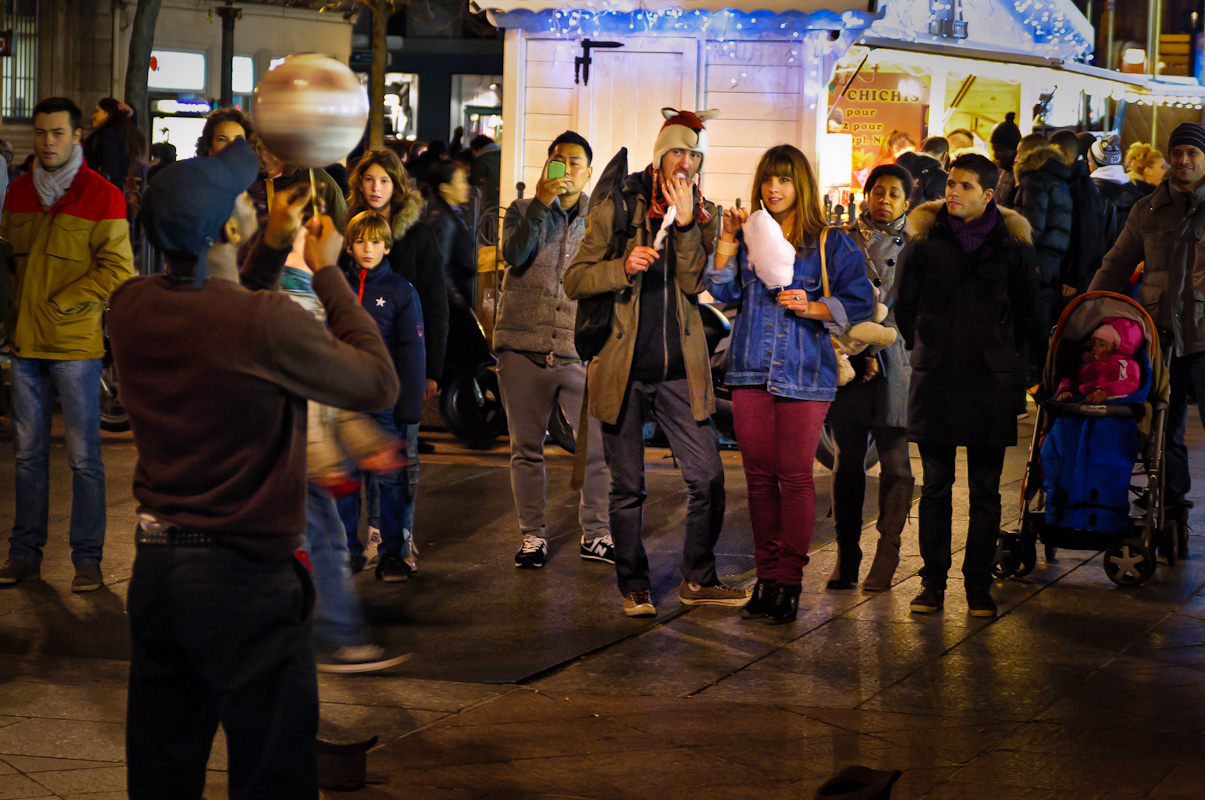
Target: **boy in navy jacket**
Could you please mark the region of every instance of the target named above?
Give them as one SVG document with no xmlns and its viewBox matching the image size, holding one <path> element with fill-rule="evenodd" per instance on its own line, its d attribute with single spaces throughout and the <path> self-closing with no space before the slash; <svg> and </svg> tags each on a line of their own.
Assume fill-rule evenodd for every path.
<svg viewBox="0 0 1205 800">
<path fill-rule="evenodd" d="M 421 306 L 416 292 L 409 282 L 392 271 L 385 255 L 389 252 L 392 238 L 389 220 L 377 212 L 365 211 L 354 217 L 348 224 L 346 244 L 353 263 L 346 271 L 348 279 L 362 306 L 376 322 L 386 346 L 391 353 L 401 388 L 395 405 L 371 416 L 392 435 L 401 438 L 407 426 L 418 422 L 421 416 L 425 383 L 425 347 Z M 375 574 L 378 580 L 397 583 L 406 580 L 413 567 L 407 562 L 412 532 L 405 529 L 408 508 L 412 509 L 414 489 L 403 470 L 376 476 L 380 491 L 380 557 Z M 359 554 L 361 547 L 357 534 L 361 505 L 360 492 L 340 499 L 338 506 L 353 554 Z"/>
</svg>

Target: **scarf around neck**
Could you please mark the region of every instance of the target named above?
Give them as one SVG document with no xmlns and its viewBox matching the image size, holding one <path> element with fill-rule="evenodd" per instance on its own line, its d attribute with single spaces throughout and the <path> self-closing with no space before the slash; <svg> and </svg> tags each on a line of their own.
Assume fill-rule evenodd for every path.
<svg viewBox="0 0 1205 800">
<path fill-rule="evenodd" d="M 980 217 L 970 222 L 965 222 L 953 216 L 949 216 L 949 223 L 954 235 L 962 249 L 967 253 L 972 253 L 979 249 L 996 224 L 999 214 L 994 198 L 988 203 Z"/>
<path fill-rule="evenodd" d="M 74 143 L 72 151 L 66 163 L 56 171 L 50 172 L 44 169 L 39 160 L 35 159 L 33 171 L 33 179 L 40 202 L 44 209 L 49 210 L 66 194 L 83 164 L 83 153 L 80 145 Z"/>
</svg>

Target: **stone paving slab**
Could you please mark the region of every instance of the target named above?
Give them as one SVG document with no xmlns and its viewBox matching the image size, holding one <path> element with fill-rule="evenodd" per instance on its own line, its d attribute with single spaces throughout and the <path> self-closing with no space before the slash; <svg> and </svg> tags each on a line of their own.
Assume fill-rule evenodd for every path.
<svg viewBox="0 0 1205 800">
<path fill-rule="evenodd" d="M 673 597 L 673 537 L 656 545 L 667 560 L 656 597 L 663 613 L 655 623 L 634 626 L 617 641 L 515 686 L 392 673 L 320 679 L 322 734 L 337 741 L 379 735 L 383 742 L 369 755 L 370 785 L 350 798 L 786 798 L 808 800 L 822 780 L 850 763 L 904 770 L 893 800 L 1121 800 L 1205 798 L 1205 556 L 1205 537 L 1194 536 L 1193 558 L 1137 589 L 1117 589 L 1104 575 L 1097 553 L 1063 551 L 1024 579 L 996 583 L 1002 617 L 991 622 L 968 617 L 959 591 L 950 591 L 945 612 L 928 618 L 911 615 L 906 606 L 919 587 L 915 521 L 910 521 L 896 586 L 887 593 L 827 592 L 822 586 L 836 556 L 833 545 L 819 541 L 807 572 L 799 622 L 779 628 L 740 620 L 730 609 L 679 609 Z M 115 533 L 104 564 L 108 588 L 91 596 L 71 596 L 65 545 L 52 541 L 42 583 L 0 590 L 0 798 L 124 798 L 123 722 L 128 646 L 123 607 L 133 550 Z M 433 548 L 424 578 L 373 600 L 380 621 L 405 619 L 415 593 L 434 605 L 467 575 L 496 571 L 510 579 L 510 497 L 497 491 L 505 459 L 452 452 L 424 476 L 491 490 L 471 513 L 507 546 L 486 555 L 466 541 Z M 106 437 L 111 531 L 133 524 L 128 497 L 129 440 Z M 595 603 L 608 614 L 618 613 L 613 587 L 573 563 L 558 586 L 569 609 Z M 225 797 L 225 741 L 218 732 L 205 796 Z M 1015 503 L 1025 453 L 1010 449 L 1004 478 L 1006 520 Z M 51 504 L 67 503 L 65 465 L 57 454 Z M 653 516 L 667 533 L 681 522 L 681 510 L 666 502 Z M 966 518 L 965 485 L 959 482 L 955 506 L 956 547 Z M 1205 437 L 1192 430 L 1194 476 L 1205 486 L 1200 454 Z M 11 447 L 0 439 L 0 485 L 11 480 Z M 573 534 L 561 532 L 559 559 L 571 562 Z M 52 523 L 52 540 L 63 537 L 67 520 L 59 513 Z M 11 498 L 0 492 L 0 520 L 11 514 Z M 672 465 L 652 464 L 649 472 L 673 477 Z M 560 597 L 550 592 L 540 603 L 557 609 Z M 572 517 L 571 504 L 562 497 L 558 514 Z M 1192 521 L 1205 530 L 1205 508 Z"/>
</svg>

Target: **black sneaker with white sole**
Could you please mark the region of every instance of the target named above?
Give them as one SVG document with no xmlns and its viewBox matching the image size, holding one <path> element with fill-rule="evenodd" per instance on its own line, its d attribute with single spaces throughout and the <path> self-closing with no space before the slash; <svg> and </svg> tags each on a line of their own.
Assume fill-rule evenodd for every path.
<svg viewBox="0 0 1205 800">
<path fill-rule="evenodd" d="M 615 564 L 614 546 L 611 534 L 607 533 L 587 543 L 583 535 L 580 546 L 580 557 L 584 560 L 589 560 Z"/>
<path fill-rule="evenodd" d="M 546 562 L 548 554 L 546 539 L 532 535 L 524 535 L 523 543 L 515 558 L 515 564 L 516 568 L 535 569 L 542 568 Z"/>
</svg>

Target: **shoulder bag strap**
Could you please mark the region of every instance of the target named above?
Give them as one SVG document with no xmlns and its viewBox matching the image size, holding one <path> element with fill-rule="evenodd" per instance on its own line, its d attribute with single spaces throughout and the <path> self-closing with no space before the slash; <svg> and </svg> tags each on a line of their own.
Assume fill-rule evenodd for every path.
<svg viewBox="0 0 1205 800">
<path fill-rule="evenodd" d="M 824 297 L 831 297 L 829 280 L 826 265 L 826 243 L 829 227 L 825 226 L 820 233 L 819 244 L 821 271 L 821 277 Z"/>
</svg>

